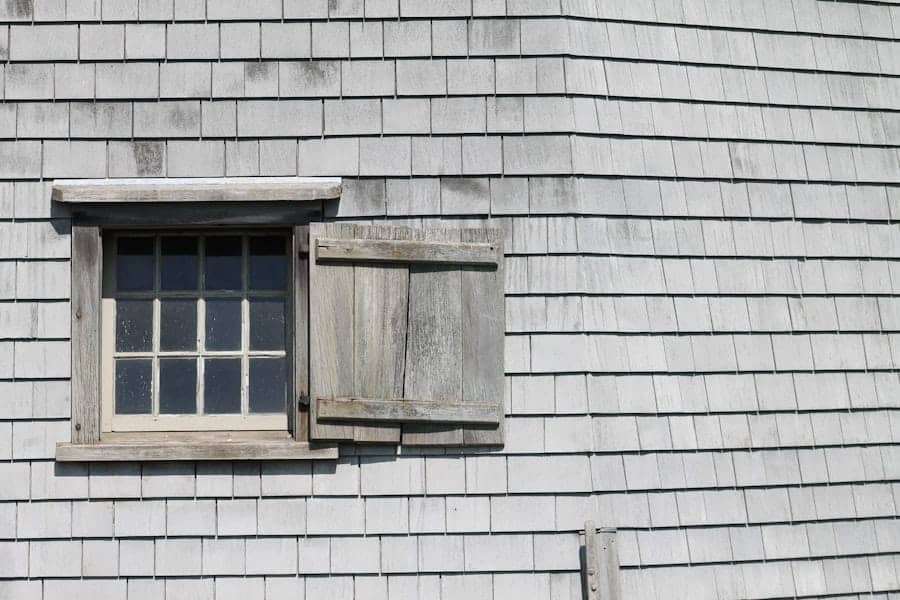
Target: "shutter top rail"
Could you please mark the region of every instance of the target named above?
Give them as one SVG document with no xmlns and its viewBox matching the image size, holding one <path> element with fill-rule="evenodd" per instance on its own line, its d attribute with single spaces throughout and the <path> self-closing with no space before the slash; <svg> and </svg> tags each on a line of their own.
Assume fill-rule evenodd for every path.
<svg viewBox="0 0 900 600">
<path fill-rule="evenodd" d="M 494 266 L 498 264 L 499 245 L 490 243 L 439 242 L 402 240 L 344 239 L 319 238 L 316 242 L 316 260 L 365 262 L 422 263 L 445 263 L 467 265 Z"/>
<path fill-rule="evenodd" d="M 342 189 L 342 180 L 338 177 L 225 177 L 221 178 L 150 178 L 128 179 L 63 179 L 53 181 L 52 196 L 54 201 L 74 204 L 168 202 L 178 203 L 195 202 L 296 202 L 340 198 Z"/>
</svg>

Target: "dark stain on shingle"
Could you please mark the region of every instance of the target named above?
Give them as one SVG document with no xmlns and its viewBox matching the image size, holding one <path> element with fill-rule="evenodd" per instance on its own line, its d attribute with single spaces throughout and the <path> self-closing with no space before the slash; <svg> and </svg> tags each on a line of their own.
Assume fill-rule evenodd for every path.
<svg viewBox="0 0 900 600">
<path fill-rule="evenodd" d="M 447 178 L 442 181 L 443 188 L 449 192 L 453 192 L 459 194 L 464 194 L 471 197 L 487 197 L 489 192 L 488 187 L 488 183 L 486 179 L 463 178 Z"/>
<path fill-rule="evenodd" d="M 257 81 L 272 78 L 275 76 L 274 71 L 277 66 L 273 63 L 264 62 L 252 63 L 245 63 L 245 77 L 252 81 Z"/>
<path fill-rule="evenodd" d="M 161 142 L 135 142 L 132 147 L 134 159 L 138 176 L 142 177 L 163 175 L 164 151 L 164 144 Z"/>
<path fill-rule="evenodd" d="M 5 0 L 5 14 L 13 18 L 22 19 L 31 19 L 33 15 L 33 0 Z"/>
<path fill-rule="evenodd" d="M 196 109 L 195 105 L 190 104 L 188 105 L 176 105 L 172 110 L 168 112 L 167 119 L 170 125 L 180 131 L 189 131 L 198 128 L 199 113 Z"/>
<path fill-rule="evenodd" d="M 336 76 L 337 72 L 337 64 L 333 61 L 312 61 L 303 65 L 299 72 L 299 78 L 307 84 L 313 86 L 322 85 L 328 80 Z"/>
</svg>

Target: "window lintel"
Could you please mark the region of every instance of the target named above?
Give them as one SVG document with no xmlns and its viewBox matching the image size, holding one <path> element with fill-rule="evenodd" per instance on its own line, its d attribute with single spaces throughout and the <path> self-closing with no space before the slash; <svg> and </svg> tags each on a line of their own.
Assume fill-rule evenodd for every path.
<svg viewBox="0 0 900 600">
<path fill-rule="evenodd" d="M 155 178 L 133 179 L 65 179 L 53 181 L 52 200 L 69 204 L 148 203 L 231 202 L 294 202 L 335 199 L 340 197 L 342 190 L 342 179 L 338 177 L 225 177 L 221 178 Z"/>
</svg>

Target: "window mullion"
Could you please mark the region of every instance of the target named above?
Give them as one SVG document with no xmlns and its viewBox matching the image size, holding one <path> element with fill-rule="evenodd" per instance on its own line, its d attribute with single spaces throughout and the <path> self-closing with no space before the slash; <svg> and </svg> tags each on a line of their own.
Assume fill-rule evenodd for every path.
<svg viewBox="0 0 900 600">
<path fill-rule="evenodd" d="M 161 286 L 161 236 L 154 236 L 154 297 L 152 301 L 152 353 L 153 353 L 151 370 L 152 374 L 151 389 L 151 415 L 159 415 L 159 409 L 160 401 L 159 397 L 160 381 L 159 355 L 160 347 L 161 317 L 161 304 L 159 293 Z"/>
<path fill-rule="evenodd" d="M 242 238 L 242 288 L 241 315 L 241 415 L 249 415 L 249 331 L 250 327 L 249 320 L 249 236 L 245 235 Z"/>
<path fill-rule="evenodd" d="M 197 361 L 197 380 L 196 399 L 197 415 L 203 415 L 205 410 L 205 361 L 202 357 L 206 350 L 205 346 L 206 342 L 205 338 L 206 294 L 205 286 L 206 264 L 205 236 L 198 236 L 198 257 L 199 279 L 198 284 L 199 294 L 196 307 L 197 313 L 197 338 L 196 342 L 198 354 Z"/>
</svg>

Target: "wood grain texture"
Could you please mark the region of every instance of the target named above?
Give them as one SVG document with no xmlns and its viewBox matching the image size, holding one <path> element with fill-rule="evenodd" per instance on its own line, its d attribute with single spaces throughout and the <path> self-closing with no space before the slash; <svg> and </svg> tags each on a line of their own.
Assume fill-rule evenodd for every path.
<svg viewBox="0 0 900 600">
<path fill-rule="evenodd" d="M 99 227 L 90 225 L 72 224 L 71 295 L 71 335 L 72 343 L 71 360 L 72 442 L 80 444 L 96 444 L 100 438 L 100 309 L 102 252 Z"/>
<path fill-rule="evenodd" d="M 407 355 L 403 397 L 420 400 L 458 402 L 462 399 L 461 273 L 458 266 L 410 264 L 409 311 L 407 338 Z M 464 440 L 460 426 L 405 424 L 403 428 L 402 443 L 409 445 L 461 445 Z M 461 239 L 459 229 L 431 229 L 422 231 L 425 241 L 457 242 Z"/>
<path fill-rule="evenodd" d="M 356 239 L 318 239 L 316 245 L 316 260 L 368 262 L 459 264 L 468 265 L 497 265 L 497 246 L 491 243 L 446 243 L 399 240 L 371 239 L 366 236 L 361 236 Z M 401 232 L 402 228 L 390 228 Z"/>
<path fill-rule="evenodd" d="M 354 378 L 353 346 L 354 270 L 353 265 L 343 264 L 326 265 L 309 260 L 310 362 L 310 397 L 332 397 L 352 395 Z M 320 423 L 316 416 L 316 407 L 314 402 L 310 407 L 310 440 L 353 440 L 353 426 Z M 312 223 L 310 227 L 310 244 L 320 237 L 351 237 L 356 230 L 352 225 Z"/>
<path fill-rule="evenodd" d="M 287 339 L 293 339 L 292 355 L 294 375 L 292 385 L 289 391 L 287 412 L 289 428 L 295 441 L 304 441 L 308 439 L 309 431 L 308 423 L 309 375 L 309 293 L 309 226 L 295 226 L 293 230 L 292 243 L 292 260 L 293 282 L 291 304 L 293 308 L 292 335 Z"/>
<path fill-rule="evenodd" d="M 404 370 L 406 347 L 407 309 L 409 269 L 407 265 L 394 263 L 368 264 L 363 263 L 354 265 L 353 355 L 354 359 L 353 388 L 355 396 L 385 398 L 401 397 L 403 390 Z M 354 427 L 353 439 L 358 442 L 399 443 L 401 430 L 399 426 L 374 424 Z M 356 226 L 355 240 L 374 241 L 408 237 L 410 232 L 403 228 L 379 226 Z"/>
<path fill-rule="evenodd" d="M 497 416 L 496 405 L 492 403 L 425 401 L 399 399 L 389 400 L 359 397 L 343 397 L 339 398 L 316 398 L 318 419 L 326 421 L 332 420 L 347 421 L 386 421 L 402 423 L 469 423 L 497 425 Z"/>
<path fill-rule="evenodd" d="M 498 445 L 503 443 L 503 356 L 505 324 L 502 233 L 498 230 L 420 229 L 397 227 L 328 224 L 312 226 L 311 245 L 316 248 L 353 248 L 352 259 L 337 261 L 315 259 L 310 263 L 311 357 L 313 439 L 351 439 L 362 442 L 398 442 L 397 424 L 402 423 L 402 443 L 412 445 Z M 382 263 L 360 260 L 371 241 L 391 241 L 399 239 L 414 244 L 407 247 L 473 248 L 490 249 L 491 259 L 480 264 L 410 262 L 409 253 L 384 251 L 378 256 L 403 261 Z M 404 398 L 408 408 L 384 399 Z M 319 372 L 327 376 L 329 383 L 315 381 Z M 363 398 L 367 401 L 347 404 L 350 397 Z M 346 306 L 347 295 L 352 298 L 352 309 Z M 353 392 L 345 391 L 349 379 Z"/>
<path fill-rule="evenodd" d="M 502 256 L 502 232 L 495 229 L 464 229 L 460 233 L 463 242 L 484 242 L 495 248 L 500 258 L 496 268 L 470 267 L 461 270 L 462 381 L 462 402 L 486 403 L 495 407 L 496 426 L 467 427 L 463 428 L 463 445 L 502 445 L 504 433 L 504 341 L 505 329 L 504 278 Z"/>
<path fill-rule="evenodd" d="M 582 587 L 584 592 L 585 600 L 601 600 L 600 595 L 600 586 L 598 570 L 599 541 L 596 531 L 595 522 L 586 520 L 584 532 L 584 550 L 582 562 Z"/>
<path fill-rule="evenodd" d="M 135 461 L 201 461 L 334 459 L 338 458 L 338 449 L 334 446 L 311 447 L 309 443 L 290 440 L 275 441 L 263 440 L 259 441 L 182 442 L 147 442 L 79 444 L 59 443 L 56 450 L 56 460 L 62 462 L 112 462 Z"/>
<path fill-rule="evenodd" d="M 596 570 L 599 592 L 598 597 L 604 600 L 621 600 L 619 572 L 619 562 L 616 541 L 616 531 L 612 529 L 601 528 L 595 533 L 597 550 L 596 555 Z"/>
<path fill-rule="evenodd" d="M 58 180 L 53 184 L 52 197 L 55 201 L 67 203 L 189 202 L 235 202 L 302 201 L 339 198 L 342 190 L 341 179 L 329 177 L 315 178 L 291 177 L 272 177 L 238 178 L 225 177 L 211 179 L 199 178 L 92 180 Z"/>
</svg>

